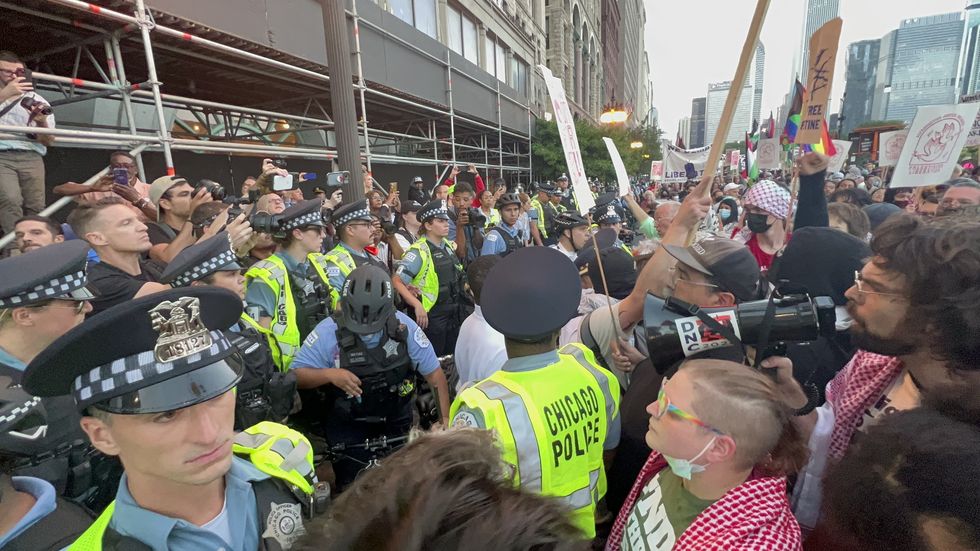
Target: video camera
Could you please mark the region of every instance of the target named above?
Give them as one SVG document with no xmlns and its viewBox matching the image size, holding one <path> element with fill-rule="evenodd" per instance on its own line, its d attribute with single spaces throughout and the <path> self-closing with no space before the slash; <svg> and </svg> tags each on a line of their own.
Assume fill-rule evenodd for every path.
<svg viewBox="0 0 980 551">
<path fill-rule="evenodd" d="M 247 196 L 242 197 L 230 196 L 225 197 L 220 201 L 231 206 L 228 211 L 229 220 L 236 218 L 245 210 L 241 207 L 244 205 L 251 205 L 256 203 L 260 196 L 260 190 L 256 189 L 250 189 Z"/>
<path fill-rule="evenodd" d="M 469 207 L 468 210 L 469 221 L 467 225 L 474 228 L 483 228 L 486 224 L 487 219 L 480 209 L 473 207 Z M 457 222 L 458 214 L 455 210 L 450 210 L 449 215 L 453 222 Z"/>
<path fill-rule="evenodd" d="M 745 345 L 760 346 L 770 300 L 744 302 L 730 307 L 700 308 L 671 297 L 664 299 L 648 293 L 644 306 L 644 327 L 646 332 L 649 357 L 658 372 L 662 374 L 677 362 L 700 352 L 737 345 L 731 337 Z M 834 337 L 836 317 L 832 298 L 823 296 L 813 297 L 803 294 L 791 294 L 773 298 L 773 314 L 770 319 L 768 336 L 765 345 L 786 342 L 802 342 L 815 341 L 819 336 Z M 710 318 L 713 322 L 707 322 L 704 318 Z"/>
<path fill-rule="evenodd" d="M 205 189 L 212 197 L 216 201 L 224 201 L 226 194 L 226 192 L 223 186 L 219 183 L 209 179 L 200 179 L 194 187 L 192 194 L 192 197 L 196 195 L 201 188 Z"/>
</svg>

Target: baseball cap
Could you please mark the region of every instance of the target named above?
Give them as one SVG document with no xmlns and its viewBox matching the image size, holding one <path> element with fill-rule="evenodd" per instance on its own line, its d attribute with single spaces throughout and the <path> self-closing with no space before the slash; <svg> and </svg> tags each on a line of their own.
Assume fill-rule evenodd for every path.
<svg viewBox="0 0 980 551">
<path fill-rule="evenodd" d="M 761 274 L 758 264 L 749 250 L 742 244 L 730 239 L 714 237 L 708 237 L 698 241 L 687 247 L 672 245 L 665 245 L 666 251 L 681 263 L 690 268 L 709 276 L 720 290 L 730 292 L 740 301 L 746 301 L 758 298 Z"/>
<path fill-rule="evenodd" d="M 410 212 L 417 212 L 423 207 L 419 202 L 412 200 L 407 201 L 403 202 L 401 212 L 403 214 Z"/>
<path fill-rule="evenodd" d="M 739 189 L 741 187 L 737 184 L 733 183 L 729 183 L 724 186 L 723 191 L 723 192 L 727 192 L 733 190 Z"/>
<path fill-rule="evenodd" d="M 176 185 L 187 184 L 187 180 L 179 176 L 163 176 L 154 180 L 150 186 L 149 195 L 150 201 L 154 204 L 157 214 L 157 218 L 159 221 L 159 201 L 163 194 Z"/>
</svg>

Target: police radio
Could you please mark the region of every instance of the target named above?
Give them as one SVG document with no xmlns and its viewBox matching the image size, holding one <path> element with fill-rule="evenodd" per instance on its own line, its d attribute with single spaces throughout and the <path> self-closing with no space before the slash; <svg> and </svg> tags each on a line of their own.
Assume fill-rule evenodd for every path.
<svg viewBox="0 0 980 551">
<path fill-rule="evenodd" d="M 708 350 L 741 345 L 757 346 L 765 338 L 766 344 L 780 342 L 807 342 L 816 340 L 819 336 L 834 337 L 836 317 L 832 298 L 823 296 L 813 297 L 803 294 L 784 295 L 765 300 L 745 302 L 730 307 L 700 308 L 671 297 L 664 299 L 648 293 L 644 307 L 644 322 L 650 360 L 661 375 L 679 360 Z M 768 324 L 768 335 L 763 335 Z"/>
</svg>

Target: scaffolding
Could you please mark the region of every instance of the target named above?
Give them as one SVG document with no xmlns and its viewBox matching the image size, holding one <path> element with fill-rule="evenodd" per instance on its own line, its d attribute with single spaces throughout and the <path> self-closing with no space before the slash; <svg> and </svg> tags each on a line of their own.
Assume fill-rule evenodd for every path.
<svg viewBox="0 0 980 551">
<path fill-rule="evenodd" d="M 147 8 L 143 0 L 103 0 L 98 4 L 75 0 L 32 0 L 15 4 L 0 0 L 0 10 L 51 26 L 63 26 L 90 36 L 28 55 L 27 62 L 38 65 L 55 56 L 75 55 L 69 76 L 42 71 L 32 72 L 37 89 L 62 96 L 51 102 L 57 117 L 59 108 L 76 103 L 101 99 L 119 100 L 124 116 L 113 125 L 59 122 L 57 128 L 0 126 L 0 139 L 32 133 L 56 136 L 55 147 L 75 146 L 135 150 L 140 179 L 148 181 L 140 152 L 162 152 L 168 174 L 175 174 L 173 151 L 186 151 L 235 155 L 290 157 L 330 161 L 336 159 L 336 151 L 326 146 L 335 123 L 321 102 L 331 79 L 325 67 L 290 63 L 231 44 L 219 30 L 207 29 L 210 38 L 158 23 L 156 19 L 179 19 Z M 502 92 L 499 83 L 494 87 L 473 79 L 496 97 L 496 121 L 483 121 L 456 112 L 453 107 L 453 75 L 466 70 L 454 65 L 450 53 L 440 59 L 357 14 L 358 0 L 352 0 L 346 12 L 354 37 L 355 82 L 351 84 L 356 96 L 362 160 L 370 170 L 373 163 L 433 166 L 435 174 L 446 163 L 473 164 L 485 170 L 527 182 L 531 177 L 530 131 L 533 116 L 529 104 Z M 262 75 L 282 84 L 289 80 L 305 82 L 308 94 L 271 105 L 255 104 L 245 106 L 162 92 L 156 61 L 156 48 L 176 57 L 221 65 L 244 77 Z M 444 67 L 446 94 L 444 106 L 365 82 L 360 37 L 361 26 L 369 26 L 374 31 Z M 147 80 L 133 84 L 127 79 L 123 42 L 140 45 Z M 528 136 L 503 127 L 501 100 L 510 102 L 528 112 Z M 408 118 L 371 125 L 368 112 L 381 106 L 404 110 Z M 136 110 L 152 110 L 153 126 L 139 128 Z M 98 80 L 81 78 L 81 72 L 98 76 Z M 175 47 L 174 40 L 195 48 Z M 133 14 L 122 11 L 128 5 Z"/>
</svg>

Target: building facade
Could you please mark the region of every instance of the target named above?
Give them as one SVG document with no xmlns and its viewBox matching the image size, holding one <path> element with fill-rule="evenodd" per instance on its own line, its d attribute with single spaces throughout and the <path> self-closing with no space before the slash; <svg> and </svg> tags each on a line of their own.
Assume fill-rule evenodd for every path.
<svg viewBox="0 0 980 551">
<path fill-rule="evenodd" d="M 848 45 L 846 53 L 846 80 L 841 112 L 841 135 L 848 135 L 850 131 L 867 121 L 872 120 L 872 111 L 881 40 L 863 40 Z"/>
<path fill-rule="evenodd" d="M 690 141 L 685 144 L 690 148 L 697 148 L 705 146 L 705 129 L 706 105 L 707 97 L 701 97 L 692 99 L 692 109 L 690 119 Z"/>
<path fill-rule="evenodd" d="M 731 81 L 709 84 L 705 114 L 705 144 L 710 145 L 713 141 L 719 125 L 729 91 L 732 85 Z M 745 132 L 749 131 L 752 124 L 753 86 L 744 86 L 740 96 L 730 128 L 725 140 L 727 142 L 732 142 L 744 140 Z"/>
<path fill-rule="evenodd" d="M 684 117 L 678 122 L 677 137 L 684 142 L 682 143 L 687 147 L 693 147 L 691 144 L 691 117 Z"/>
<path fill-rule="evenodd" d="M 620 32 L 621 17 L 619 0 L 601 0 L 601 29 L 603 62 L 602 95 L 599 105 L 604 106 L 614 100 L 622 101 L 623 97 L 622 83 L 623 79 L 623 60 L 621 55 Z"/>
<path fill-rule="evenodd" d="M 644 47 L 645 9 L 642 0 L 620 0 L 621 15 L 620 32 L 620 40 L 623 68 L 623 81 L 621 87 L 623 91 L 622 102 L 626 104 L 628 109 L 637 114 L 641 98 L 641 76 Z M 647 117 L 645 113 L 639 116 L 640 119 Z"/>
<path fill-rule="evenodd" d="M 567 97 L 575 115 L 596 121 L 602 106 L 603 55 L 600 31 L 601 0 L 544 0 L 546 36 L 546 64 L 555 76 L 562 79 Z"/>
<path fill-rule="evenodd" d="M 840 0 L 807 0 L 803 26 L 802 44 L 800 49 L 803 53 L 797 70 L 800 80 L 805 83 L 809 58 L 809 45 L 812 35 L 822 26 L 832 19 L 837 18 L 840 14 Z"/>
<path fill-rule="evenodd" d="M 971 2 L 965 10 L 966 30 L 966 39 L 964 43 L 961 86 L 961 95 L 971 95 L 980 92 L 980 3 Z"/>
</svg>

